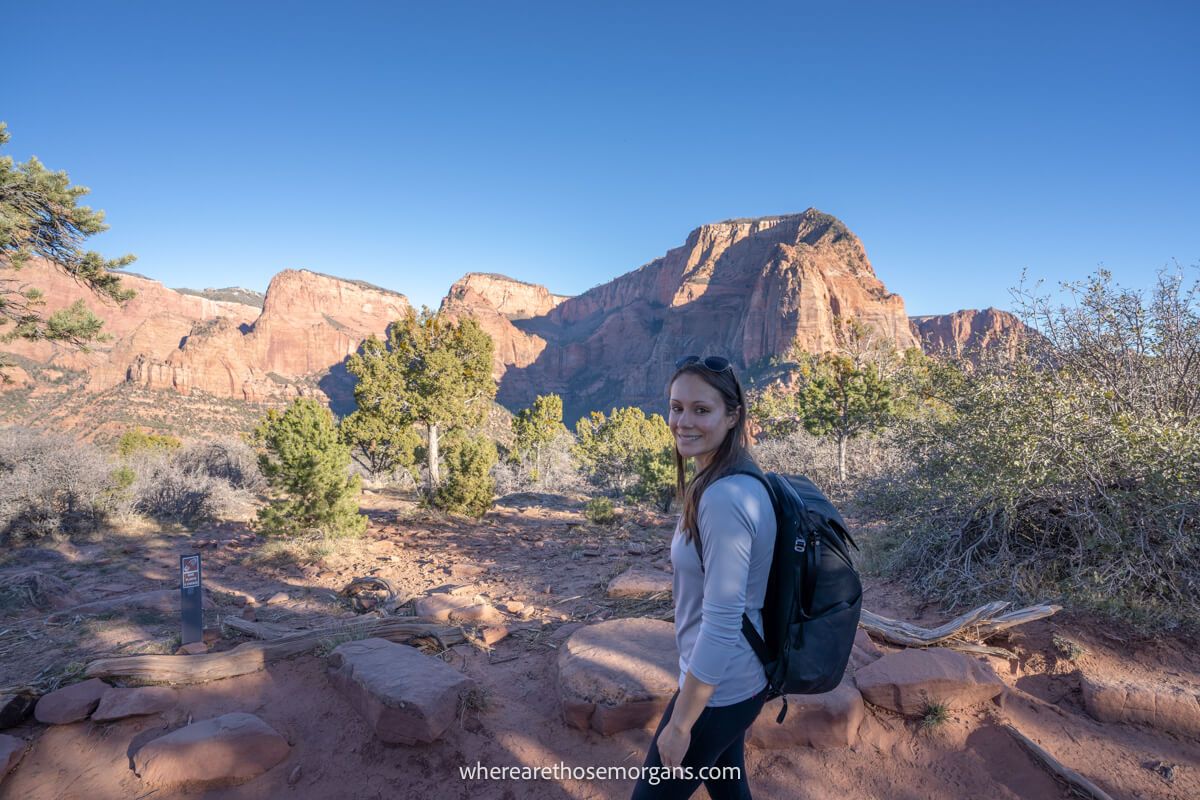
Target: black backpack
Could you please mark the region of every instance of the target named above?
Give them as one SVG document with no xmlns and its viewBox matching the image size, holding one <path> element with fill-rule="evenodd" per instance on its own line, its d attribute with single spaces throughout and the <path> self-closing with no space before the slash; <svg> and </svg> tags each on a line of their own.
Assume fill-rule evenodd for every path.
<svg viewBox="0 0 1200 800">
<path fill-rule="evenodd" d="M 748 474 L 764 483 L 775 513 L 777 525 L 773 559 L 762 611 L 764 637 L 760 637 L 746 613 L 742 618 L 743 634 L 763 664 L 768 682 L 768 699 L 784 696 L 783 707 L 776 721 L 782 724 L 787 712 L 786 694 L 816 694 L 831 691 L 840 683 L 848 662 L 861 612 L 862 586 L 851 560 L 848 544 L 858 550 L 842 517 L 825 495 L 806 477 L 764 473 L 753 464 L 741 464 L 726 474 Z M 703 568 L 702 546 L 698 534 L 693 540 Z"/>
</svg>

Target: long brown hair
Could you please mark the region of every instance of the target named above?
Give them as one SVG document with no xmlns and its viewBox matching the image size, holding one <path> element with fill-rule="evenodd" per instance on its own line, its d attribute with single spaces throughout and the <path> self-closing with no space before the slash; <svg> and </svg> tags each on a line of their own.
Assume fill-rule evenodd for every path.
<svg viewBox="0 0 1200 800">
<path fill-rule="evenodd" d="M 737 414 L 736 423 L 727 433 L 707 467 L 699 471 L 691 480 L 687 481 L 685 459 L 679 452 L 677 446 L 673 446 L 677 473 L 676 487 L 677 497 L 682 501 L 682 519 L 681 528 L 689 544 L 698 533 L 698 509 L 701 496 L 709 485 L 726 474 L 737 463 L 748 460 L 753 461 L 750 444 L 745 396 L 732 366 L 720 372 L 711 371 L 701 363 L 690 363 L 678 368 L 668 383 L 668 390 L 681 375 L 694 374 L 719 393 L 727 414 Z"/>
</svg>

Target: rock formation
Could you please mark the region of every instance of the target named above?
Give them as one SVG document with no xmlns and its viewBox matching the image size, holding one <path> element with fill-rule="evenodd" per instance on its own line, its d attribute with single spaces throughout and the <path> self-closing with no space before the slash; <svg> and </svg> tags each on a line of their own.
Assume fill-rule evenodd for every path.
<svg viewBox="0 0 1200 800">
<path fill-rule="evenodd" d="M 537 395 L 553 392 L 563 396 L 567 424 L 590 411 L 631 404 L 662 411 L 664 385 L 679 355 L 723 354 L 751 373 L 796 343 L 815 353 L 835 346 L 835 318 L 857 318 L 903 347 L 962 350 L 989 346 L 1021 324 L 1011 315 L 994 309 L 908 319 L 902 298 L 888 291 L 875 274 L 860 240 L 836 219 L 813 208 L 799 214 L 708 224 L 691 231 L 684 244 L 643 266 L 574 298 L 551 294 L 546 288 L 493 274 L 472 272 L 453 284 L 440 309 L 451 317 L 473 316 L 495 342 L 494 375 L 500 383 L 498 400 L 511 410 L 529 405 Z M 5 394 L 24 392 L 61 406 L 61 398 L 34 382 L 47 382 L 48 367 L 85 372 L 88 392 L 166 390 L 182 395 L 277 403 L 305 394 L 325 398 L 341 413 L 352 408 L 352 380 L 342 364 L 368 335 L 385 336 L 388 325 L 411 309 L 405 296 L 359 282 L 291 269 L 275 275 L 264 297 L 248 290 L 172 290 L 138 275 L 124 277 L 138 296 L 123 308 L 103 302 L 59 271 L 41 262 L 15 274 L 21 282 L 44 289 L 50 313 L 81 298 L 104 318 L 110 340 L 85 353 L 43 342 L 12 342 L 4 349 L 29 360 Z"/>
<path fill-rule="evenodd" d="M 510 408 L 526 405 L 537 395 L 555 391 L 563 396 L 568 421 L 590 410 L 628 404 L 657 409 L 663 407 L 664 384 L 677 357 L 692 353 L 725 355 L 744 369 L 787 351 L 794 341 L 816 353 L 834 346 L 834 318 L 853 317 L 876 328 L 902 347 L 918 346 L 899 296 L 888 292 L 874 273 L 861 242 L 838 220 L 813 208 L 800 214 L 709 224 L 692 231 L 685 244 L 634 271 L 576 297 L 567 298 L 542 317 L 512 321 L 516 328 L 550 342 L 528 367 L 511 366 L 504 376 L 497 399 Z"/>
<path fill-rule="evenodd" d="M 494 344 L 493 377 L 500 381 L 509 367 L 526 367 L 533 363 L 546 347 L 547 341 L 538 335 L 527 333 L 514 326 L 512 321 L 543 316 L 554 308 L 564 297 L 551 294 L 545 287 L 525 283 L 494 274 L 470 273 L 455 283 L 442 302 L 440 311 L 455 320 L 467 317 L 473 317 L 483 330 L 491 336 Z"/>
<path fill-rule="evenodd" d="M 910 318 L 913 333 L 927 353 L 948 352 L 957 355 L 965 355 L 986 350 L 1009 343 L 1009 336 L 1022 336 L 1028 329 L 1014 314 L 990 307 L 981 311 L 969 309 L 941 315 L 915 316 Z"/>
</svg>

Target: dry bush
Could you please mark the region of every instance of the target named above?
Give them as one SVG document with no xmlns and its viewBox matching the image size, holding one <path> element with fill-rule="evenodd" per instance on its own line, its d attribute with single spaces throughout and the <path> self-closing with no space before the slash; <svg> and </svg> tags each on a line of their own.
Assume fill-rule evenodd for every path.
<svg viewBox="0 0 1200 800">
<path fill-rule="evenodd" d="M 1062 307 L 1026 294 L 1021 316 L 1041 332 L 1008 354 L 986 359 L 976 367 L 963 363 L 938 386 L 945 412 L 917 417 L 902 433 L 911 466 L 905 474 L 878 482 L 867 494 L 875 511 L 888 522 L 895 547 L 890 566 L 929 593 L 959 604 L 1004 595 L 1020 601 L 1066 602 L 1139 623 L 1171 627 L 1200 622 L 1200 281 L 1186 291 L 1177 275 L 1162 274 L 1150 298 L 1114 286 L 1103 274 L 1073 287 L 1073 303 Z"/>
<path fill-rule="evenodd" d="M 847 463 L 849 468 L 846 480 L 838 480 L 838 448 L 832 437 L 817 437 L 801 429 L 779 438 L 761 440 L 754 447 L 755 456 L 762 470 L 809 477 L 835 504 L 842 505 L 851 502 L 861 488 L 883 476 L 895 474 L 904 469 L 903 454 L 891 432 L 852 439 L 847 442 Z"/>
<path fill-rule="evenodd" d="M 75 441 L 71 437 L 27 428 L 7 428 L 0 439 L 0 539 L 16 540 L 58 534 L 75 534 L 93 530 L 103 521 L 114 484 L 109 463 L 103 454 L 92 445 Z"/>
<path fill-rule="evenodd" d="M 216 440 L 196 442 L 185 447 L 175 455 L 175 462 L 186 473 L 192 475 L 203 475 L 222 480 L 234 489 L 255 493 L 265 491 L 268 485 L 258 466 L 256 454 L 250 446 L 236 438 L 224 438 Z"/>
<path fill-rule="evenodd" d="M 535 469 L 529 460 L 519 462 L 503 459 L 493 467 L 492 474 L 495 481 L 497 494 L 501 496 L 517 492 L 543 492 L 561 494 L 581 491 L 586 485 L 586 481 L 578 469 L 571 452 L 575 438 L 567 432 L 543 446 L 541 471 Z"/>
<path fill-rule="evenodd" d="M 127 464 L 134 476 L 128 490 L 131 510 L 161 520 L 169 520 L 192 524 L 222 517 L 234 511 L 247 494 L 233 487 L 228 480 L 188 468 L 195 462 L 184 462 L 168 453 L 156 452 L 145 452 L 132 457 Z"/>
</svg>

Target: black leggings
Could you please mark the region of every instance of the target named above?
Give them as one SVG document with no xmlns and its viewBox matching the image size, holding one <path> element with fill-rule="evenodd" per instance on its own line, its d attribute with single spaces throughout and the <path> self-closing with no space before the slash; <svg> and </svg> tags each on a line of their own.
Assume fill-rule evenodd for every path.
<svg viewBox="0 0 1200 800">
<path fill-rule="evenodd" d="M 751 698 L 729 706 L 705 708 L 692 727 L 690 744 L 682 763 L 693 771 L 692 779 L 662 779 L 652 785 L 645 775 L 640 777 L 634 788 L 631 800 L 687 800 L 701 783 L 698 773 L 701 767 L 737 767 L 738 779 L 703 780 L 711 800 L 752 800 L 745 771 L 744 750 L 745 732 L 755 720 L 765 702 L 766 689 Z M 668 704 L 651 743 L 643 766 L 659 777 L 666 774 L 657 746 L 658 738 L 672 714 L 678 694 L 678 690 Z"/>
</svg>

